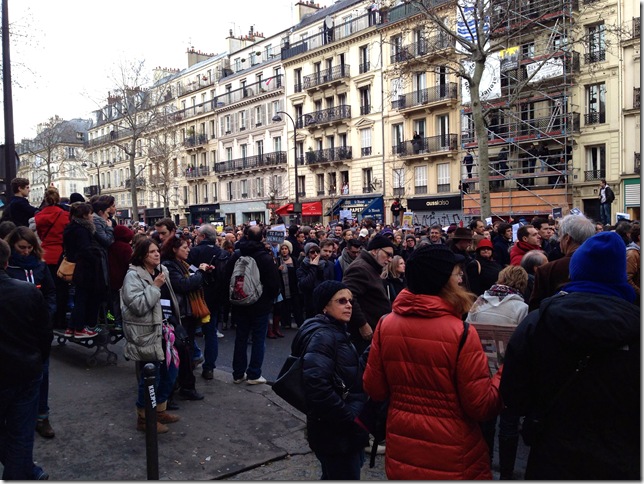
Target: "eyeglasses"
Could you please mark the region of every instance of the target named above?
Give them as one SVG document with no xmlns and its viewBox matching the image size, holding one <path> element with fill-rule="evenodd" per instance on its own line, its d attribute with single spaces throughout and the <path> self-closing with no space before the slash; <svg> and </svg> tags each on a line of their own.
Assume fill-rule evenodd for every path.
<svg viewBox="0 0 644 484">
<path fill-rule="evenodd" d="M 394 256 L 393 252 L 390 252 L 383 249 L 379 249 L 386 254 L 389 259 L 390 257 L 390 259 L 394 257 Z"/>
<path fill-rule="evenodd" d="M 336 302 L 341 305 L 346 305 L 347 303 L 352 304 L 354 300 L 349 298 L 343 297 L 336 299 L 333 301 Z"/>
</svg>

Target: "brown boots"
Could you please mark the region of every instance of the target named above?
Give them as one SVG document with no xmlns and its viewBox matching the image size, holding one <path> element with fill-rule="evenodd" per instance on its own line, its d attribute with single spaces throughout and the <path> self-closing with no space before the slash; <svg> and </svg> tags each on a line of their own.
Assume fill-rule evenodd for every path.
<svg viewBox="0 0 644 484">
<path fill-rule="evenodd" d="M 157 405 L 157 434 L 166 433 L 170 430 L 165 424 L 175 423 L 181 419 L 178 415 L 168 413 L 166 410 L 167 406 L 167 401 Z M 137 408 L 137 425 L 136 427 L 138 431 L 145 431 L 145 409 Z"/>
<path fill-rule="evenodd" d="M 267 338 L 274 339 L 278 337 L 284 337 L 280 330 L 280 318 L 278 315 L 274 315 L 272 325 L 269 322 L 267 333 Z"/>
</svg>

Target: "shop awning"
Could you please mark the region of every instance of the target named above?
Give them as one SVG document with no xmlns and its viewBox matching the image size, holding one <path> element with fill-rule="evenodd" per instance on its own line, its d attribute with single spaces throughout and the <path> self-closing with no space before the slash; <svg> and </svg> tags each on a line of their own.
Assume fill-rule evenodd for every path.
<svg viewBox="0 0 644 484">
<path fill-rule="evenodd" d="M 322 216 L 322 204 L 321 200 L 316 202 L 306 202 L 302 203 L 302 216 Z M 276 215 L 287 215 L 293 213 L 293 203 L 288 204 L 284 205 L 275 210 Z"/>
</svg>

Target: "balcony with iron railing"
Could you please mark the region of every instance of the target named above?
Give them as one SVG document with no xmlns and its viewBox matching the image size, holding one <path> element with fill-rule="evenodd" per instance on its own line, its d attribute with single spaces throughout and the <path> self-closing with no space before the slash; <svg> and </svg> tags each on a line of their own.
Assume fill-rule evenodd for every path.
<svg viewBox="0 0 644 484">
<path fill-rule="evenodd" d="M 287 153 L 284 151 L 277 151 L 279 152 L 262 153 L 264 154 L 247 156 L 242 158 L 219 162 L 214 165 L 214 172 L 218 174 L 231 174 L 240 172 L 246 170 L 250 170 L 264 168 L 268 168 L 287 163 Z"/>
<path fill-rule="evenodd" d="M 283 75 L 280 74 L 248 85 L 247 86 L 218 95 L 213 101 L 215 109 L 223 107 L 266 93 L 278 90 L 283 88 Z"/>
<path fill-rule="evenodd" d="M 417 59 L 420 57 L 432 54 L 432 55 L 443 50 L 455 47 L 455 39 L 446 35 L 438 35 L 432 37 L 429 39 L 422 39 L 413 43 L 404 45 L 400 50 L 391 55 L 390 60 L 392 64 L 400 62 L 409 61 Z"/>
<path fill-rule="evenodd" d="M 320 87 L 332 83 L 339 82 L 345 80 L 348 84 L 350 77 L 350 66 L 346 64 L 342 64 L 333 67 L 329 69 L 323 70 L 310 75 L 303 76 L 303 88 L 308 90 Z"/>
<path fill-rule="evenodd" d="M 367 61 L 359 64 L 359 74 L 362 74 L 368 72 L 370 69 L 370 62 Z"/>
<path fill-rule="evenodd" d="M 309 127 L 311 129 L 324 124 L 333 124 L 351 118 L 351 105 L 341 105 L 335 107 L 309 113 L 308 113 L 297 119 L 296 124 L 297 128 Z"/>
<path fill-rule="evenodd" d="M 640 174 L 641 170 L 641 153 L 639 152 L 634 152 L 634 173 L 639 174 Z"/>
<path fill-rule="evenodd" d="M 201 146 L 208 143 L 208 136 L 204 133 L 199 133 L 201 134 L 187 136 L 183 142 L 183 147 L 189 148 Z"/>
<path fill-rule="evenodd" d="M 203 179 L 211 174 L 210 167 L 201 165 L 203 166 L 196 167 L 192 166 L 188 166 L 185 171 L 185 175 L 188 180 Z"/>
<path fill-rule="evenodd" d="M 112 130 L 108 134 L 101 136 L 88 140 L 84 143 L 85 148 L 90 148 L 106 144 L 112 143 L 132 136 L 133 132 L 131 128 L 121 128 Z"/>
<path fill-rule="evenodd" d="M 411 93 L 399 95 L 397 100 L 392 101 L 392 108 L 401 111 L 407 111 L 419 106 L 423 106 L 430 103 L 443 102 L 447 100 L 455 100 L 458 96 L 458 84 L 452 82 L 432 87 L 411 92 Z"/>
<path fill-rule="evenodd" d="M 145 179 L 139 178 L 138 177 L 135 181 L 135 186 L 138 188 L 142 188 L 144 187 L 146 183 Z M 130 188 L 132 184 L 132 179 L 129 179 L 125 180 L 125 188 Z"/>
<path fill-rule="evenodd" d="M 584 119 L 585 125 L 591 125 L 602 124 L 606 122 L 606 112 L 601 111 L 599 112 L 592 112 L 584 115 Z"/>
<path fill-rule="evenodd" d="M 405 195 L 405 188 L 403 187 L 394 187 L 393 190 L 393 196 L 396 197 L 401 197 Z"/>
<path fill-rule="evenodd" d="M 425 156 L 431 154 L 450 151 L 454 151 L 458 149 L 457 140 L 458 137 L 455 133 L 422 138 L 410 141 L 404 141 L 392 147 L 392 154 L 401 157 Z"/>
<path fill-rule="evenodd" d="M 640 37 L 641 33 L 641 24 L 640 17 L 634 17 L 632 20 L 632 36 L 630 36 L 634 39 L 638 39 Z"/>
<path fill-rule="evenodd" d="M 602 62 L 606 60 L 606 50 L 602 49 L 597 49 L 590 52 L 584 54 L 584 58 L 585 64 L 589 64 L 593 63 Z"/>
<path fill-rule="evenodd" d="M 490 144 L 501 144 L 506 143 L 510 140 L 516 141 L 523 141 L 536 140 L 543 137 L 560 137 L 580 132 L 580 113 L 569 113 L 567 114 L 528 119 L 511 119 L 507 122 L 501 123 L 488 124 L 488 140 Z M 474 128 L 462 132 L 461 137 L 461 141 L 466 148 L 476 142 Z"/>
<path fill-rule="evenodd" d="M 366 115 L 371 113 L 371 106 L 369 105 L 361 105 L 360 108 L 360 115 Z"/>
<path fill-rule="evenodd" d="M 641 97 L 640 92 L 641 94 L 641 88 L 639 87 L 634 87 L 633 90 L 633 109 L 640 109 L 641 105 Z"/>
<path fill-rule="evenodd" d="M 352 146 L 343 146 L 345 147 L 330 148 L 318 150 L 311 150 L 305 153 L 304 159 L 307 165 L 313 165 L 339 162 L 352 159 Z M 300 165 L 303 158 L 299 157 Z"/>
<path fill-rule="evenodd" d="M 584 173 L 584 181 L 598 181 L 606 178 L 606 170 L 586 170 Z"/>
</svg>

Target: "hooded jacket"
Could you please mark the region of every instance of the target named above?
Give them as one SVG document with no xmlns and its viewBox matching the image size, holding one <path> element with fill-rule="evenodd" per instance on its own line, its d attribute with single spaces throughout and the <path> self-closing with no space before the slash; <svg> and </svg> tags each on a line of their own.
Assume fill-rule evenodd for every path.
<svg viewBox="0 0 644 484">
<path fill-rule="evenodd" d="M 320 258 L 317 266 L 310 263 L 310 258 L 307 254 L 297 268 L 296 273 L 298 281 L 298 288 L 303 297 L 305 310 L 305 314 L 311 317 L 316 314 L 313 302 L 313 291 L 318 285 L 327 280 L 335 280 L 335 270 L 333 261 Z"/>
<path fill-rule="evenodd" d="M 387 418 L 385 467 L 388 479 L 423 480 L 451 480 L 492 479 L 489 452 L 478 423 L 498 415 L 502 405 L 498 388 L 500 372 L 490 379 L 487 359 L 475 328 L 471 325 L 460 354 L 457 359 L 458 347 L 464 330 L 461 318 L 441 297 L 414 294 L 405 288 L 393 303 L 393 312 L 382 320 L 375 331 L 363 380 L 364 390 L 375 401 L 390 399 Z"/>
<path fill-rule="evenodd" d="M 49 314 L 52 317 L 56 311 L 56 287 L 50 271 L 46 264 L 38 259 L 32 254 L 26 257 L 20 256 L 13 251 L 10 257 L 6 271 L 9 276 L 15 279 L 27 282 L 36 286 L 42 293 L 47 303 Z"/>
<path fill-rule="evenodd" d="M 533 415 L 541 417 L 544 427 L 539 440 L 530 449 L 525 479 L 588 480 L 640 479 L 640 417 L 640 370 L 641 336 L 639 308 L 619 297 L 581 292 L 559 294 L 546 299 L 515 330 L 507 349 L 500 391 L 509 411 L 518 415 Z M 575 374 L 580 361 L 590 355 L 585 368 Z"/>
</svg>

